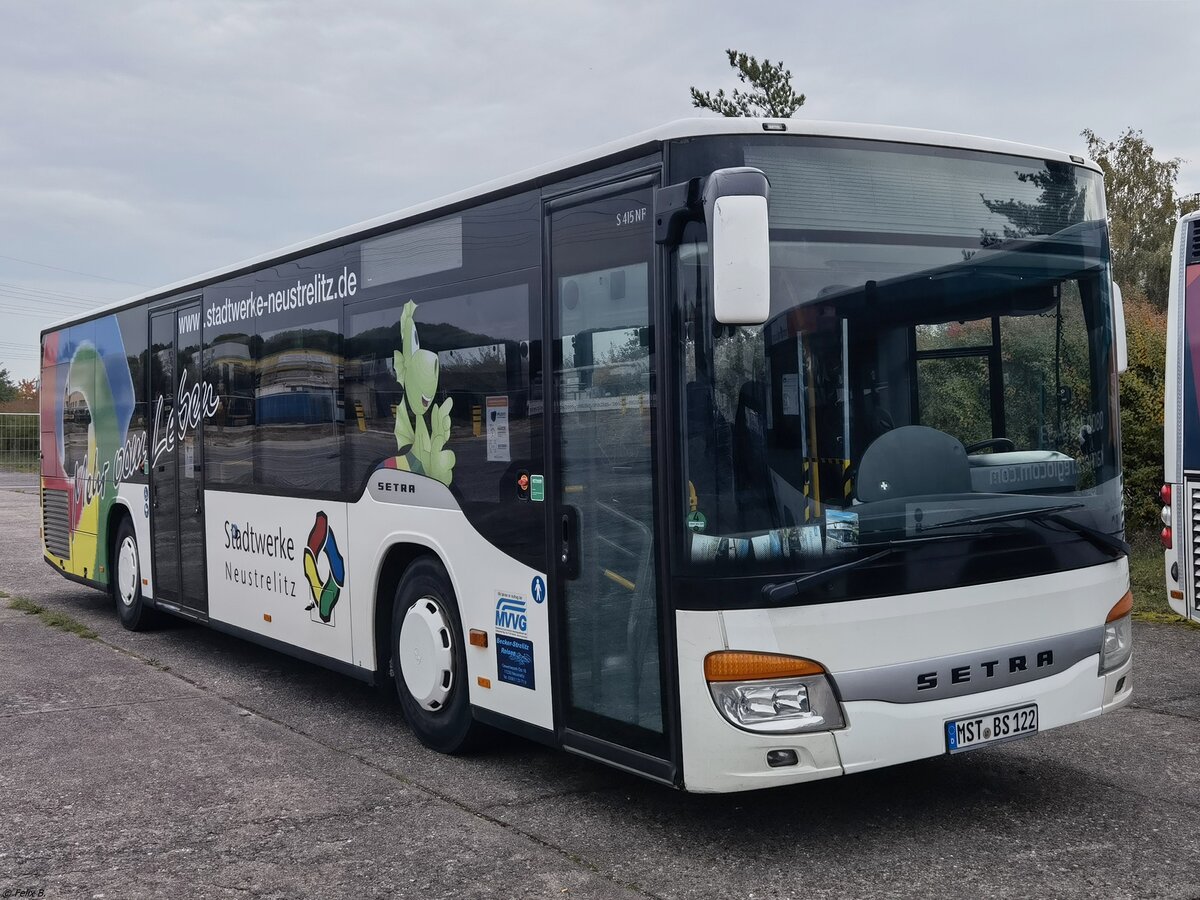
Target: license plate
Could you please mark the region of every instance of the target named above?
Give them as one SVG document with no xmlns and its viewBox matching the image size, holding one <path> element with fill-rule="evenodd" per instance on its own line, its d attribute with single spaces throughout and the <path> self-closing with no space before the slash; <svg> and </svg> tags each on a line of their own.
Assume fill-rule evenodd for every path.
<svg viewBox="0 0 1200 900">
<path fill-rule="evenodd" d="M 948 721 L 944 725 L 948 753 L 956 753 L 1035 734 L 1038 729 L 1038 713 L 1036 703 L 1010 709 Z"/>
</svg>

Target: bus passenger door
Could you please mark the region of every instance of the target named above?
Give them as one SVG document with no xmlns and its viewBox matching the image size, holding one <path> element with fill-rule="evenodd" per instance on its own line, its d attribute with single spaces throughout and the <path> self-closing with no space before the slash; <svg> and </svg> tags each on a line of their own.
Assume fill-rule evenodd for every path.
<svg viewBox="0 0 1200 900">
<path fill-rule="evenodd" d="M 655 367 L 650 328 L 655 279 L 652 201 L 653 180 L 648 177 L 600 192 L 553 200 L 549 207 L 552 374 L 550 440 L 551 559 L 555 560 L 553 595 L 557 600 L 558 669 L 564 746 L 670 782 L 673 776 L 663 699 L 664 655 L 662 648 L 656 570 L 654 449 Z"/>
<path fill-rule="evenodd" d="M 150 469 L 152 557 L 155 600 L 174 609 L 203 615 L 207 613 L 203 512 L 203 459 L 202 438 L 203 416 L 196 413 L 203 401 L 200 314 L 200 304 L 189 305 L 151 314 L 150 398 L 154 402 Z"/>
</svg>

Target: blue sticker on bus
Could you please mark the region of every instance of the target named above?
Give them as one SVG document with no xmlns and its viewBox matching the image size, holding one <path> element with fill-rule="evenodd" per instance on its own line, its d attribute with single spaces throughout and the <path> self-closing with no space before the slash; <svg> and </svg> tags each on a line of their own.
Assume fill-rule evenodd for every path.
<svg viewBox="0 0 1200 900">
<path fill-rule="evenodd" d="M 501 634 L 496 634 L 497 674 L 500 681 L 535 690 L 535 679 L 532 641 Z"/>
<path fill-rule="evenodd" d="M 544 580 L 541 576 L 535 576 L 531 584 L 531 593 L 536 604 L 540 604 L 544 602 L 546 598 L 546 588 Z"/>
<path fill-rule="evenodd" d="M 501 592 L 496 592 L 497 597 L 495 617 L 495 625 L 498 631 L 525 634 L 528 630 L 528 619 L 525 600 L 518 596 Z"/>
</svg>

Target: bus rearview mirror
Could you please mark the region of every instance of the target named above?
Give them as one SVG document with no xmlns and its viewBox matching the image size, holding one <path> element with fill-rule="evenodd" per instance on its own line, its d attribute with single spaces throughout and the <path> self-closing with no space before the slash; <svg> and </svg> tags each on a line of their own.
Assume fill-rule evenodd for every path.
<svg viewBox="0 0 1200 900">
<path fill-rule="evenodd" d="M 770 268 L 768 202 L 768 184 L 765 174 L 754 168 L 716 169 L 705 182 L 704 205 L 710 244 L 709 262 L 715 319 L 720 323 L 733 325 L 760 324 L 768 319 L 770 307 Z"/>
<path fill-rule="evenodd" d="M 1114 347 L 1116 359 L 1116 367 L 1118 375 L 1122 374 L 1128 369 L 1128 348 L 1122 290 L 1114 281 L 1112 285 L 1113 305 Z"/>
</svg>

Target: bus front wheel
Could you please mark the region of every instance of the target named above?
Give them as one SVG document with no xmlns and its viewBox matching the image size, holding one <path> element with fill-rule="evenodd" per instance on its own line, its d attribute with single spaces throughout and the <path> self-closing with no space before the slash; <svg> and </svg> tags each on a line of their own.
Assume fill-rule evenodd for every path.
<svg viewBox="0 0 1200 900">
<path fill-rule="evenodd" d="M 431 749 L 450 754 L 465 752 L 476 742 L 480 730 L 471 713 L 466 676 L 466 662 L 459 611 L 448 577 L 438 561 L 426 557 L 414 561 L 405 572 L 396 591 L 393 608 L 391 649 L 393 674 L 404 715 L 419 740 Z"/>
</svg>

